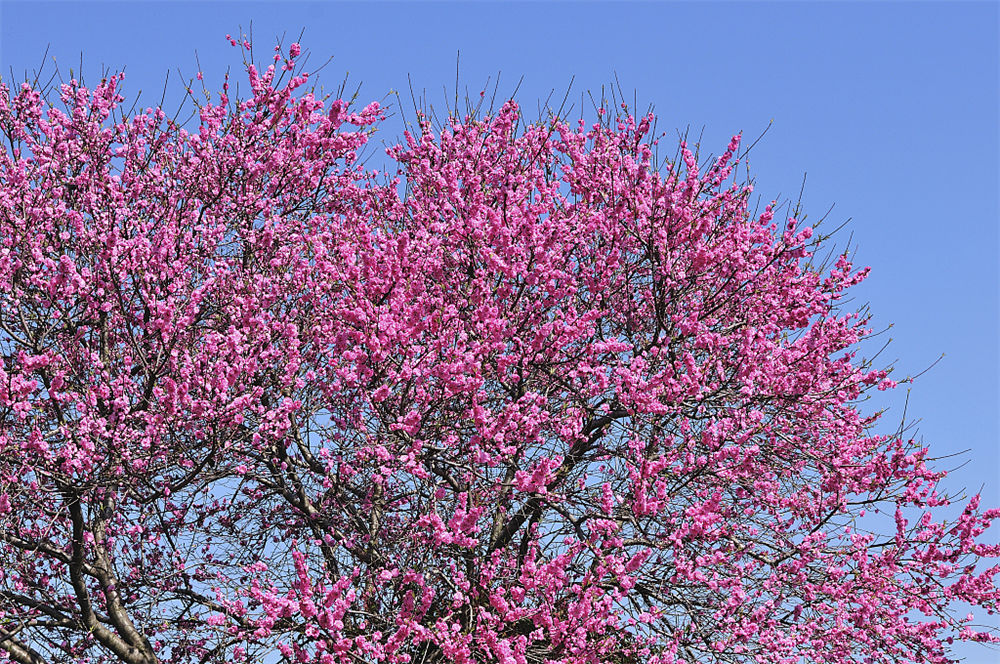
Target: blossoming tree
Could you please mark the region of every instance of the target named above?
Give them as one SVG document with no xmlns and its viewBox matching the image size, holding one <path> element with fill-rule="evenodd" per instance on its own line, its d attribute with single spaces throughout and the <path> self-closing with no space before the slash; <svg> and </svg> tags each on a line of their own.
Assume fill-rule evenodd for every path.
<svg viewBox="0 0 1000 664">
<path fill-rule="evenodd" d="M 397 663 L 946 662 L 952 638 L 990 641 L 956 607 L 997 608 L 997 547 L 979 537 L 1000 510 L 980 510 L 975 496 L 958 519 L 945 523 L 930 512 L 947 503 L 924 449 L 898 433 L 883 433 L 857 405 L 867 390 L 894 387 L 885 372 L 858 358 L 867 316 L 843 308 L 844 294 L 865 276 L 843 255 L 827 266 L 814 257 L 827 240 L 810 228 L 749 210 L 750 185 L 734 178 L 740 138 L 705 165 L 682 143 L 675 160 L 656 161 L 650 118 L 604 108 L 597 123 L 526 122 L 515 103 L 436 126 L 425 119 L 388 153 L 391 180 L 364 166 L 359 155 L 385 113 L 308 92 L 295 43 L 264 70 L 246 64 L 250 94 L 200 103 L 196 122 L 184 129 L 159 109 L 125 111 L 118 74 L 89 89 L 72 80 L 48 96 L 37 85 L 0 86 L 0 511 L 0 657 L 24 664 L 51 662 L 195 663 L 238 662 Z"/>
</svg>

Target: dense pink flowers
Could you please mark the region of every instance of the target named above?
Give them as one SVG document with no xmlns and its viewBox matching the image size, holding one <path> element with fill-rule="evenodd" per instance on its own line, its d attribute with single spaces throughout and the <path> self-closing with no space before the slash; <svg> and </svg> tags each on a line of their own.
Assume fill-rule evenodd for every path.
<svg viewBox="0 0 1000 664">
<path fill-rule="evenodd" d="M 740 136 L 707 165 L 683 143 L 672 161 L 656 156 L 651 118 L 605 108 L 596 124 L 527 120 L 515 103 L 436 127 L 425 118 L 386 153 L 395 179 L 380 177 L 364 161 L 385 110 L 314 95 L 293 43 L 283 66 L 245 67 L 252 96 L 205 102 L 192 125 L 180 128 L 160 108 L 127 114 L 117 74 L 90 89 L 73 80 L 59 87 L 56 105 L 30 85 L 0 91 L 0 371 L 0 656 L 20 662 L 174 662 L 455 663 L 946 662 L 951 639 L 997 640 L 954 611 L 961 604 L 996 610 L 999 547 L 981 536 L 1000 510 L 980 510 L 975 496 L 955 522 L 930 514 L 947 504 L 923 447 L 879 428 L 857 405 L 866 390 L 896 385 L 859 356 L 867 320 L 845 308 L 845 294 L 866 275 L 842 255 L 824 266 L 817 252 L 829 239 L 768 207 L 751 213 L 751 187 L 736 180 Z"/>
</svg>

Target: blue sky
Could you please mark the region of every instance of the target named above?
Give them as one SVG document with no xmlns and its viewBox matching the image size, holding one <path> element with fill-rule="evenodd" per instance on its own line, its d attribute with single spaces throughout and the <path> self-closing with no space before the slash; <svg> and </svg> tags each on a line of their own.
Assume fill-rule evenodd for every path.
<svg viewBox="0 0 1000 664">
<path fill-rule="evenodd" d="M 577 112 L 582 91 L 598 90 L 616 77 L 628 96 L 656 107 L 660 129 L 704 131 L 703 151 L 718 153 L 735 131 L 754 138 L 774 121 L 749 158 L 762 197 L 797 197 L 804 172 L 809 174 L 802 202 L 811 218 L 819 218 L 834 204 L 828 225 L 852 219 L 840 238 L 852 237 L 859 263 L 872 266 L 872 276 L 857 292 L 857 303 L 870 302 L 876 329 L 892 323 L 893 342 L 880 358 L 897 361 L 896 377 L 918 373 L 944 354 L 945 358 L 912 385 L 907 416 L 921 419 L 918 432 L 938 457 L 970 449 L 965 456 L 943 462 L 948 468 L 969 461 L 946 481 L 951 489 L 984 487 L 985 504 L 1000 505 L 998 319 L 998 155 L 1000 151 L 998 7 L 997 3 L 831 3 L 427 2 L 309 3 L 287 2 L 0 2 L 0 7 L 0 69 L 5 80 L 37 67 L 48 44 L 61 69 L 77 68 L 82 51 L 86 75 L 95 79 L 102 67 L 127 69 L 126 95 L 142 89 L 145 103 L 158 102 L 166 73 L 171 70 L 168 98 L 179 99 L 178 67 L 188 77 L 194 75 L 196 49 L 208 83 L 216 83 L 229 65 L 237 74 L 240 60 L 223 35 L 253 28 L 255 42 L 267 49 L 283 34 L 287 45 L 305 29 L 303 44 L 315 66 L 333 56 L 320 79 L 334 89 L 346 73 L 362 84 L 360 101 L 385 100 L 390 89 L 408 90 L 407 75 L 437 106 L 454 93 L 456 54 L 460 50 L 460 82 L 475 93 L 500 70 L 500 93 L 509 93 L 523 74 L 518 99 L 530 110 L 553 89 L 560 98 L 573 76 Z M 892 407 L 886 427 L 898 422 L 906 393 L 900 388 L 881 403 Z M 993 662 L 996 654 L 970 647 L 959 651 L 971 662 Z"/>
</svg>

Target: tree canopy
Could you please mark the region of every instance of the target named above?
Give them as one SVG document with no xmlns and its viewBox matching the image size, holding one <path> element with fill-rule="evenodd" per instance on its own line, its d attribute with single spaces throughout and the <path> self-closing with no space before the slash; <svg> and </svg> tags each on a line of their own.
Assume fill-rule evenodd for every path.
<svg viewBox="0 0 1000 664">
<path fill-rule="evenodd" d="M 434 123 L 424 114 L 386 153 L 387 175 L 365 164 L 364 153 L 387 111 L 315 93 L 294 43 L 265 67 L 246 60 L 247 98 L 223 91 L 197 104 L 195 121 L 183 126 L 160 108 L 125 110 L 120 73 L 90 88 L 72 79 L 51 92 L 36 84 L 0 85 L 0 522 L 0 655 L 16 662 L 201 663 L 232 662 L 581 664 L 947 662 L 951 639 L 998 640 L 957 610 L 960 605 L 996 610 L 999 547 L 980 537 L 1000 509 L 980 509 L 978 496 L 950 523 L 931 515 L 948 503 L 925 448 L 863 410 L 866 392 L 896 387 L 885 370 L 860 357 L 870 318 L 846 305 L 846 294 L 866 276 L 820 232 L 773 204 L 753 211 L 751 182 L 739 178 L 741 136 L 706 162 L 685 142 L 663 160 L 653 116 L 605 103 L 592 124 L 554 114 L 530 122 L 514 101 Z"/>
</svg>

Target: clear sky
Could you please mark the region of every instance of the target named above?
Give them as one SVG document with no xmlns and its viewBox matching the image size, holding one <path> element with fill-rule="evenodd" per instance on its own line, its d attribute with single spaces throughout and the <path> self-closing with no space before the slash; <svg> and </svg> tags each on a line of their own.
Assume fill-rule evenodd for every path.
<svg viewBox="0 0 1000 664">
<path fill-rule="evenodd" d="M 892 343 L 879 359 L 897 360 L 895 378 L 918 373 L 944 354 L 944 358 L 911 386 L 907 418 L 920 418 L 918 433 L 939 457 L 969 449 L 964 456 L 943 461 L 947 468 L 968 462 L 949 477 L 946 487 L 984 491 L 984 504 L 1000 506 L 998 318 L 998 196 L 1000 3 L 664 2 L 366 2 L 35 2 L 0 0 L 0 68 L 6 81 L 40 65 L 47 45 L 63 70 L 77 69 L 82 52 L 86 76 L 96 79 L 102 66 L 126 69 L 126 95 L 142 90 L 146 105 L 159 100 L 166 72 L 172 70 L 167 99 L 179 99 L 178 71 L 193 76 L 196 50 L 208 83 L 218 83 L 227 66 L 239 74 L 240 56 L 223 38 L 252 28 L 255 42 L 266 50 L 283 34 L 286 45 L 300 36 L 314 66 L 334 57 L 320 75 L 328 87 L 336 87 L 346 74 L 362 84 L 360 101 L 384 100 L 391 89 L 408 91 L 407 74 L 436 106 L 454 94 L 456 54 L 460 50 L 460 82 L 475 94 L 500 70 L 500 93 L 510 93 L 523 74 L 518 100 L 530 110 L 553 89 L 560 98 L 574 75 L 573 100 L 614 80 L 644 107 L 654 103 L 660 129 L 704 131 L 703 151 L 719 153 L 733 132 L 754 138 L 773 120 L 772 127 L 750 155 L 751 168 L 763 199 L 797 197 L 804 173 L 809 173 L 802 202 L 811 218 L 819 218 L 835 203 L 828 225 L 851 219 L 840 240 L 852 235 L 859 263 L 872 266 L 872 276 L 857 292 L 857 303 L 870 302 L 876 329 L 892 323 Z M 885 428 L 898 424 L 906 392 L 899 388 L 880 405 L 892 406 Z M 1000 653 L 969 646 L 957 651 L 971 662 L 1000 661 Z"/>
</svg>

